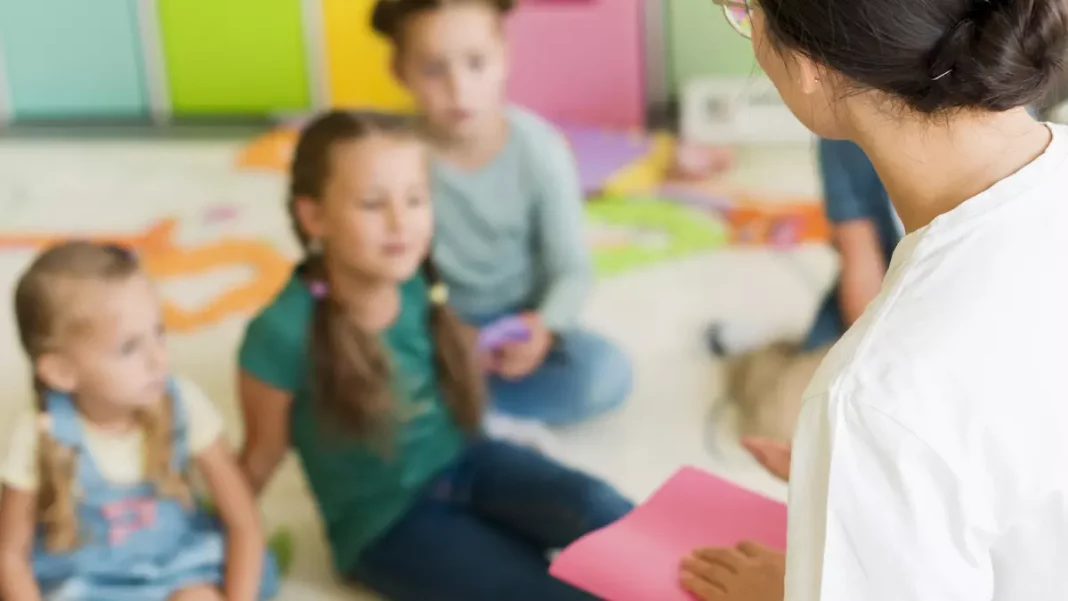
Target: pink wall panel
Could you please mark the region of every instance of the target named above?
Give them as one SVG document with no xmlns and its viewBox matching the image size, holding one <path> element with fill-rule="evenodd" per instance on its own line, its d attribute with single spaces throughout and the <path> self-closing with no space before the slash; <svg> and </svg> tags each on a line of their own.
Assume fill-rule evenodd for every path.
<svg viewBox="0 0 1068 601">
<path fill-rule="evenodd" d="M 510 89 L 513 100 L 547 117 L 568 123 L 614 127 L 635 127 L 642 124 L 645 113 L 642 15 L 641 0 L 522 0 L 509 25 L 512 54 L 512 74 Z"/>
</svg>

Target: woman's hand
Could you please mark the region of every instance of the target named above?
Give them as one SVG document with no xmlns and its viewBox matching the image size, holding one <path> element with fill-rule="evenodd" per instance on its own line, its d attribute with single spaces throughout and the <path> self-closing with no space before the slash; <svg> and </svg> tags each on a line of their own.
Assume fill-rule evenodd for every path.
<svg viewBox="0 0 1068 601">
<path fill-rule="evenodd" d="M 792 446 L 770 439 L 750 437 L 742 440 L 743 446 L 773 475 L 784 481 L 788 481 L 791 467 Z"/>
<path fill-rule="evenodd" d="M 682 561 L 680 577 L 683 587 L 702 601 L 784 601 L 785 558 L 783 554 L 754 543 L 746 542 L 733 549 L 720 548 L 700 549 Z"/>
</svg>

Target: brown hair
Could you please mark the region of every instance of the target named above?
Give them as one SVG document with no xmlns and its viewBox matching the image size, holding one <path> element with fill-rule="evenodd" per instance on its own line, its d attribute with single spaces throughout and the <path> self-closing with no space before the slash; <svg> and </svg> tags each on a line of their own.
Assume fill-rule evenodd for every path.
<svg viewBox="0 0 1068 601">
<path fill-rule="evenodd" d="M 132 252 L 119 247 L 78 241 L 59 244 L 48 249 L 38 256 L 18 281 L 15 294 L 15 310 L 21 345 L 33 363 L 45 354 L 57 351 L 68 337 L 77 334 L 91 317 L 88 313 L 78 313 L 74 294 L 86 283 L 113 283 L 122 281 L 142 272 Z M 46 546 L 52 551 L 66 551 L 78 546 L 79 532 L 74 487 L 77 476 L 77 450 L 67 447 L 51 435 L 46 399 L 47 384 L 35 373 L 33 382 L 40 419 L 37 456 L 39 484 L 37 494 L 38 518 L 44 529 Z M 188 483 L 172 464 L 173 442 L 171 403 L 166 399 L 150 408 L 140 409 L 134 415 L 143 432 L 145 459 L 145 479 L 155 484 L 158 494 L 191 503 Z"/>
<path fill-rule="evenodd" d="M 412 17 L 421 13 L 438 10 L 451 6 L 463 4 L 480 4 L 496 11 L 503 16 L 508 14 L 515 8 L 516 0 L 377 0 L 372 13 L 371 24 L 374 31 L 389 39 L 395 44 L 399 44 L 404 24 Z"/>
<path fill-rule="evenodd" d="M 373 135 L 419 138 L 411 120 L 398 116 L 367 113 L 330 112 L 314 120 L 302 132 L 292 161 L 289 208 L 295 232 L 305 252 L 302 271 L 317 297 L 311 329 L 312 389 L 325 423 L 335 424 L 344 432 L 368 439 L 382 449 L 388 443 L 395 406 L 392 366 L 377 334 L 366 331 L 349 318 L 349 311 L 330 293 L 321 248 L 301 227 L 296 208 L 299 198 L 319 202 L 330 176 L 332 150 L 339 144 L 360 140 Z M 483 399 L 483 379 L 476 367 L 459 320 L 439 295 L 433 295 L 429 316 L 438 380 L 446 402 L 460 427 L 472 430 L 480 425 Z M 440 290 L 441 282 L 429 255 L 421 267 L 430 290 Z"/>
</svg>

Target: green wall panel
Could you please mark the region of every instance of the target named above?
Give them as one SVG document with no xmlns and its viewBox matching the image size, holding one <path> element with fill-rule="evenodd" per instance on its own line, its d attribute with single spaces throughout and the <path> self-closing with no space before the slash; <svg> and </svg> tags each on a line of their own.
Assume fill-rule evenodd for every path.
<svg viewBox="0 0 1068 601">
<path fill-rule="evenodd" d="M 743 76 L 759 73 L 750 41 L 740 35 L 727 23 L 721 8 L 708 1 L 680 0 L 668 0 L 668 42 L 672 84 L 677 93 L 690 78 L 706 76 Z"/>
<path fill-rule="evenodd" d="M 306 63 L 300 0 L 159 0 L 159 11 L 171 102 L 175 115 L 226 113 L 256 114 L 306 109 L 311 105 Z"/>
</svg>

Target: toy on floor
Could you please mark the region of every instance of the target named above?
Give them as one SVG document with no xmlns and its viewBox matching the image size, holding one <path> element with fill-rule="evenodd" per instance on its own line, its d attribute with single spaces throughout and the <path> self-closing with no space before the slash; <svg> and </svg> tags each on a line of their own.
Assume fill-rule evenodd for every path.
<svg viewBox="0 0 1068 601">
<path fill-rule="evenodd" d="M 524 342 L 530 339 L 531 333 L 530 329 L 520 316 L 508 316 L 497 320 L 482 328 L 479 333 L 477 343 L 477 349 L 481 351 L 495 351 L 512 342 Z"/>
<path fill-rule="evenodd" d="M 706 547 L 733 547 L 746 539 L 785 551 L 787 518 L 786 506 L 694 468 L 683 468 L 647 500 L 618 522 L 584 537 L 561 552 L 552 563 L 550 573 L 557 578 L 598 597 L 618 601 L 692 601 L 693 597 L 683 590 L 679 581 L 680 561 L 696 549 Z"/>
<path fill-rule="evenodd" d="M 288 575 L 295 553 L 295 538 L 290 530 L 283 528 L 279 528 L 274 534 L 270 536 L 267 542 L 268 549 L 272 551 L 276 561 L 280 575 L 284 577 Z"/>
<path fill-rule="evenodd" d="M 734 154 L 731 148 L 706 146 L 689 142 L 679 141 L 676 145 L 672 164 L 666 178 L 692 181 L 708 179 L 713 176 L 730 170 L 734 164 Z"/>
</svg>

